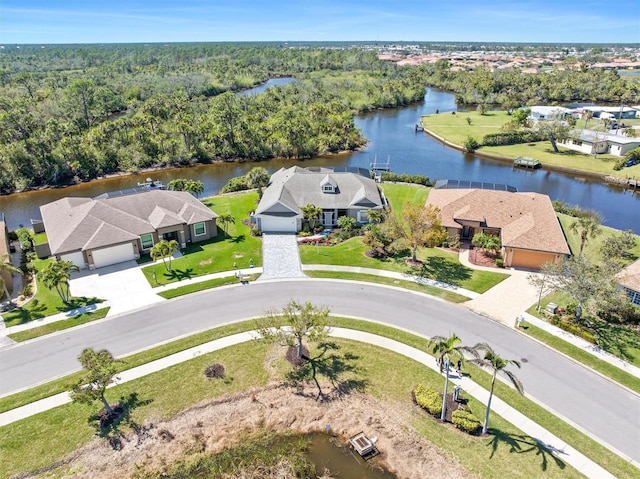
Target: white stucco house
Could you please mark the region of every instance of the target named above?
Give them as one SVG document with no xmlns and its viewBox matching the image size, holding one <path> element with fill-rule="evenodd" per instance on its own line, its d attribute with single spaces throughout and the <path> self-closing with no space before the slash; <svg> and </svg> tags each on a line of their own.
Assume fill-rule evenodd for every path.
<svg viewBox="0 0 640 479">
<path fill-rule="evenodd" d="M 640 138 L 636 137 L 628 137 L 621 132 L 616 133 L 608 133 L 591 130 L 574 131 L 575 135 L 571 138 L 564 140 L 560 140 L 559 144 L 569 149 L 581 152 L 587 154 L 609 154 L 622 157 L 632 150 L 636 148 L 640 147 Z"/>
<path fill-rule="evenodd" d="M 319 224 L 329 227 L 336 226 L 338 217 L 347 216 L 355 218 L 358 224 L 368 223 L 368 211 L 383 209 L 383 198 L 377 184 L 371 178 L 368 170 L 356 168 L 345 169 L 317 167 L 305 168 L 295 166 L 287 169 L 283 168 L 273 174 L 253 217 L 257 227 L 263 232 L 284 232 L 295 233 L 302 229 L 304 216 L 301 207 L 311 204 L 323 209 Z"/>
</svg>

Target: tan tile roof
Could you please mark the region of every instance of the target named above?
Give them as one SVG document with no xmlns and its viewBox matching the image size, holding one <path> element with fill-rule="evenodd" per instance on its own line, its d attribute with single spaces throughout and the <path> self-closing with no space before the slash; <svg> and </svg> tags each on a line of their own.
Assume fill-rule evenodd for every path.
<svg viewBox="0 0 640 479">
<path fill-rule="evenodd" d="M 619 279 L 619 284 L 632 290 L 640 292 L 640 258 L 633 263 L 622 270 L 618 275 Z"/>
<path fill-rule="evenodd" d="M 440 207 L 443 226 L 461 228 L 460 220 L 484 222 L 488 228 L 500 228 L 503 245 L 515 248 L 564 254 L 571 254 L 550 200 L 548 196 L 531 192 L 515 193 L 503 191 L 472 189 L 432 189 L 426 203 Z"/>
<path fill-rule="evenodd" d="M 153 190 L 145 192 L 109 198 L 89 198 L 67 197 L 40 207 L 41 212 L 52 254 L 58 254 L 113 245 L 138 238 L 141 234 L 152 233 L 156 228 L 193 223 L 215 219 L 217 215 L 189 193 L 175 191 Z"/>
</svg>

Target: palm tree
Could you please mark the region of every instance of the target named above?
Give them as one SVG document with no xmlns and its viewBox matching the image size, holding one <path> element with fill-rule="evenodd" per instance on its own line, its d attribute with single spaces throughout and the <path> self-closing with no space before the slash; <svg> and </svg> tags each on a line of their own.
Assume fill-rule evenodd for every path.
<svg viewBox="0 0 640 479">
<path fill-rule="evenodd" d="M 254 167 L 247 173 L 246 178 L 247 186 L 250 188 L 257 188 L 260 200 L 262 197 L 262 188 L 268 185 L 270 177 L 269 173 L 265 168 L 261 167 Z"/>
<path fill-rule="evenodd" d="M 152 247 L 150 251 L 150 255 L 154 261 L 160 258 L 162 259 L 164 264 L 167 271 L 171 271 L 171 266 L 172 256 L 174 252 L 179 250 L 179 246 L 176 240 L 171 240 L 169 241 L 165 240 L 161 240 Z M 169 262 L 167 266 L 166 258 L 169 258 Z"/>
<path fill-rule="evenodd" d="M 47 288 L 53 290 L 54 288 L 64 303 L 68 304 L 70 300 L 70 292 L 69 283 L 72 272 L 79 272 L 79 267 L 71 261 L 57 260 L 48 263 L 42 270 L 37 273 L 37 276 Z"/>
<path fill-rule="evenodd" d="M 511 363 L 520 369 L 520 363 L 517 361 L 503 358 L 496 354 L 488 344 L 484 343 L 480 343 L 474 346 L 474 349 L 478 351 L 484 351 L 484 358 L 472 359 L 470 362 L 492 370 L 493 374 L 488 402 L 482 430 L 483 435 L 487 433 L 489 417 L 496 378 L 499 371 L 502 371 L 521 395 L 524 395 L 524 391 L 523 386 L 519 379 L 511 372 L 505 369 Z"/>
<path fill-rule="evenodd" d="M 427 345 L 431 349 L 431 353 L 435 355 L 440 368 L 440 373 L 444 370 L 446 375 L 443 399 L 443 404 L 441 416 L 441 420 L 444 420 L 446 416 L 446 402 L 448 391 L 449 369 L 449 364 L 455 359 L 464 360 L 464 353 L 468 353 L 475 357 L 479 357 L 475 348 L 460 345 L 461 340 L 454 332 L 450 337 L 446 338 L 442 336 L 435 336 L 428 340 Z"/>
<path fill-rule="evenodd" d="M 22 272 L 20 269 L 15 267 L 11 262 L 9 254 L 5 254 L 0 257 L 0 272 L 1 274 L 4 270 L 10 274 L 16 273 L 19 274 Z M 0 281 L 2 284 L 2 288 L 4 292 L 4 296 L 11 302 L 11 297 L 7 287 L 6 280 L 5 282 L 1 276 Z"/>
<path fill-rule="evenodd" d="M 372 210 L 374 209 L 367 211 L 367 215 L 369 223 L 371 223 L 376 224 L 381 222 L 383 218 L 383 210 Z"/>
<path fill-rule="evenodd" d="M 226 237 L 227 235 L 228 237 L 228 230 L 227 232 L 228 225 L 233 224 L 235 224 L 235 220 L 233 216 L 229 213 L 225 213 L 218 216 L 217 221 L 223 228 Z"/>
<path fill-rule="evenodd" d="M 304 218 L 309 222 L 309 226 L 312 231 L 316 227 L 316 222 L 322 213 L 322 209 L 315 205 L 311 204 L 307 204 L 307 205 L 301 208 Z"/>
<path fill-rule="evenodd" d="M 202 181 L 198 180 L 188 180 L 186 183 L 185 187 L 185 191 L 189 192 L 197 197 L 204 192 L 204 185 Z"/>
<path fill-rule="evenodd" d="M 594 238 L 601 233 L 600 223 L 600 219 L 596 213 L 577 218 L 574 222 L 572 222 L 569 228 L 572 232 L 579 233 L 581 240 L 579 253 L 581 256 L 585 244 L 589 237 Z"/>
</svg>

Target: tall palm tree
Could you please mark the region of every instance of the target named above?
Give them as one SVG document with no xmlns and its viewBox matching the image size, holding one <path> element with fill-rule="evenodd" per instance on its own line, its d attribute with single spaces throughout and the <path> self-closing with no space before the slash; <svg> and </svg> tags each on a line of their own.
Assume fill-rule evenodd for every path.
<svg viewBox="0 0 640 479">
<path fill-rule="evenodd" d="M 168 240 L 161 240 L 152 247 L 150 251 L 150 255 L 154 261 L 161 257 L 165 266 L 166 270 L 170 272 L 172 270 L 171 267 L 172 256 L 174 252 L 179 250 L 179 244 L 174 240 L 166 241 Z M 167 257 L 169 260 L 168 266 L 166 261 Z"/>
<path fill-rule="evenodd" d="M 11 263 L 10 254 L 5 254 L 0 257 L 0 273 L 4 271 L 8 272 L 10 274 L 17 273 L 15 274 L 20 274 L 22 271 Z M 2 288 L 4 292 L 4 296 L 11 302 L 11 297 L 7 287 L 6 281 L 0 276 L 0 281 L 2 284 Z"/>
<path fill-rule="evenodd" d="M 185 191 L 186 191 L 198 197 L 204 192 L 204 185 L 202 181 L 198 180 L 188 180 L 185 187 Z"/>
<path fill-rule="evenodd" d="M 308 205 L 302 207 L 301 210 L 305 219 L 308 221 L 310 229 L 312 230 L 316 227 L 316 222 L 322 214 L 322 209 L 316 205 L 310 204 L 306 204 Z"/>
<path fill-rule="evenodd" d="M 225 234 L 225 236 L 228 236 L 228 226 L 235 223 L 235 219 L 234 218 L 231 214 L 227 213 L 223 214 L 220 214 L 217 219 L 217 223 L 219 223 L 223 228 L 223 230 Z"/>
<path fill-rule="evenodd" d="M 520 369 L 520 363 L 515 360 L 506 359 L 499 356 L 487 343 L 480 343 L 474 346 L 474 349 L 478 351 L 484 351 L 484 356 L 481 358 L 473 359 L 469 362 L 491 370 L 493 373 L 489 397 L 487 405 L 485 417 L 481 433 L 486 434 L 488 430 L 488 424 L 492 400 L 497 373 L 501 371 L 505 374 L 518 392 L 524 396 L 524 391 L 523 386 L 519 379 L 511 372 L 505 369 L 511 363 Z"/>
<path fill-rule="evenodd" d="M 464 353 L 468 353 L 477 359 L 478 355 L 476 348 L 460 345 L 461 339 L 455 333 L 447 338 L 440 336 L 435 336 L 428 340 L 427 345 L 431 350 L 432 354 L 436 355 L 436 359 L 440 367 L 440 372 L 445 372 L 445 382 L 443 398 L 443 404 L 441 416 L 441 420 L 444 420 L 446 416 L 446 403 L 448 391 L 449 371 L 449 366 L 453 360 L 464 360 Z"/>
<path fill-rule="evenodd" d="M 595 214 L 591 214 L 589 215 L 580 217 L 571 223 L 569 228 L 572 232 L 579 233 L 581 240 L 579 253 L 581 256 L 585 244 L 590 236 L 592 239 L 601 233 L 600 222 L 600 218 Z"/>
<path fill-rule="evenodd" d="M 70 300 L 70 292 L 69 283 L 71 276 L 71 272 L 79 272 L 79 267 L 71 261 L 57 260 L 48 263 L 44 268 L 37 273 L 37 276 L 48 289 L 55 290 L 65 304 L 68 304 Z"/>
<path fill-rule="evenodd" d="M 260 200 L 262 197 L 262 188 L 267 186 L 269 182 L 270 176 L 268 172 L 265 168 L 261 167 L 254 167 L 248 172 L 246 176 L 247 186 L 250 188 L 257 188 Z"/>
</svg>

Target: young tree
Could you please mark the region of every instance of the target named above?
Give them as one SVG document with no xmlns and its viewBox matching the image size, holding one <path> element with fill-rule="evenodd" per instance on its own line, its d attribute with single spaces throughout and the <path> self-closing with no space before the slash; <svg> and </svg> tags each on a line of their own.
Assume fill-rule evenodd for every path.
<svg viewBox="0 0 640 479">
<path fill-rule="evenodd" d="M 551 144 L 555 153 L 559 153 L 559 150 L 557 146 L 557 141 L 569 139 L 571 135 L 570 127 L 559 121 L 539 121 L 536 127 L 538 132 L 547 137 Z"/>
<path fill-rule="evenodd" d="M 400 248 L 406 248 L 411 250 L 412 254 L 412 260 L 417 263 L 417 251 L 419 247 L 434 247 L 441 243 L 447 239 L 447 231 L 441 224 L 441 220 L 438 215 L 440 211 L 438 207 L 431 205 L 426 206 L 419 204 L 406 202 L 401 213 L 401 218 L 394 214 L 387 214 L 386 217 L 385 225 L 396 239 L 393 243 Z"/>
<path fill-rule="evenodd" d="M 304 218 L 308 221 L 310 229 L 312 230 L 316 227 L 317 222 L 322 214 L 322 209 L 316 205 L 310 204 L 305 205 L 301 209 Z"/>
<path fill-rule="evenodd" d="M 637 237 L 631 230 L 627 230 L 617 235 L 605 238 L 601 247 L 601 252 L 605 260 L 612 260 L 623 259 L 629 256 L 629 251 L 637 245 Z"/>
<path fill-rule="evenodd" d="M 71 392 L 72 401 L 86 404 L 90 404 L 97 400 L 101 401 L 109 416 L 113 416 L 113 410 L 104 395 L 106 389 L 110 384 L 114 382 L 117 371 L 117 362 L 109 351 L 103 350 L 97 352 L 90 348 L 85 348 L 78 358 L 83 368 L 88 371 L 88 376 L 80 380 L 73 388 Z"/>
<path fill-rule="evenodd" d="M 217 221 L 217 223 L 221 225 L 226 236 L 228 237 L 228 226 L 231 224 L 235 224 L 235 220 L 233 216 L 229 213 L 225 213 L 218 216 Z"/>
<path fill-rule="evenodd" d="M 465 351 L 476 358 L 478 355 L 475 349 L 467 346 L 460 345 L 461 340 L 454 332 L 450 337 L 446 338 L 442 336 L 435 336 L 428 340 L 427 345 L 431 350 L 432 354 L 436 355 L 436 360 L 439 365 L 441 374 L 444 370 L 446 376 L 443 399 L 443 404 L 441 416 L 441 420 L 444 420 L 446 416 L 446 401 L 448 392 L 449 366 L 454 360 L 463 360 Z"/>
<path fill-rule="evenodd" d="M 173 253 L 179 250 L 179 244 L 174 240 L 166 241 L 168 240 L 161 240 L 152 247 L 150 251 L 150 255 L 154 261 L 160 258 L 162 259 L 164 264 L 167 271 L 172 271 L 171 267 L 172 257 Z M 168 265 L 166 261 L 167 257 L 169 260 Z"/>
<path fill-rule="evenodd" d="M 0 273 L 6 272 L 10 275 L 14 273 L 19 274 L 23 271 L 16 267 L 11 263 L 10 254 L 5 254 L 0 256 Z M 11 297 L 7 287 L 6 283 L 0 274 L 0 282 L 2 285 L 3 292 L 6 299 L 10 301 Z"/>
<path fill-rule="evenodd" d="M 271 310 L 264 319 L 258 321 L 258 330 L 262 338 L 273 341 L 279 340 L 288 345 L 297 347 L 297 358 L 303 358 L 303 340 L 305 336 L 309 342 L 320 342 L 326 337 L 329 331 L 328 324 L 329 308 L 322 306 L 317 306 L 309 302 L 302 303 L 291 300 L 281 311 Z"/>
<path fill-rule="evenodd" d="M 519 379 L 511 372 L 505 369 L 511 363 L 520 369 L 520 363 L 515 360 L 506 359 L 501 357 L 486 343 L 480 343 L 474 346 L 474 349 L 478 351 L 484 351 L 484 357 L 471 359 L 470 362 L 488 369 L 492 370 L 492 379 L 489 398 L 487 404 L 486 412 L 482 429 L 482 433 L 485 434 L 488 432 L 488 425 L 491 406 L 495 383 L 498 372 L 502 372 L 511 382 L 520 395 L 524 395 L 524 391 L 523 386 Z"/>
<path fill-rule="evenodd" d="M 38 280 L 39 278 L 47 288 L 56 291 L 64 303 L 68 304 L 70 300 L 70 294 L 69 283 L 71 276 L 71 272 L 79 272 L 79 267 L 71 261 L 59 260 L 49 262 L 42 270 L 37 273 Z"/>
<path fill-rule="evenodd" d="M 262 189 L 268 185 L 270 179 L 270 175 L 266 169 L 262 167 L 254 167 L 248 172 L 246 176 L 247 186 L 250 188 L 257 188 L 259 197 L 261 200 L 263 193 Z"/>
<path fill-rule="evenodd" d="M 571 223 L 569 229 L 573 232 L 579 233 L 581 241 L 579 253 L 581 256 L 585 244 L 590 236 L 592 239 L 601 233 L 600 222 L 600 218 L 595 214 L 590 214 L 579 217 Z"/>
</svg>

